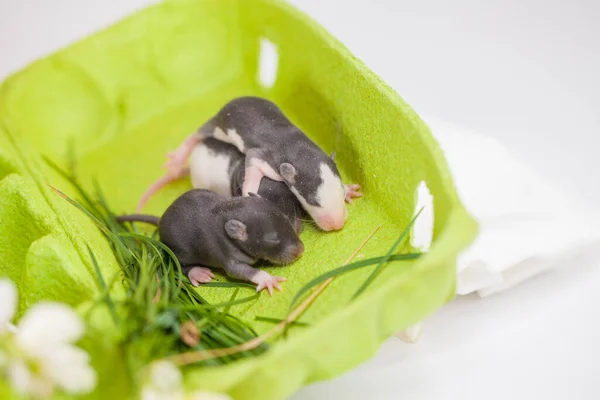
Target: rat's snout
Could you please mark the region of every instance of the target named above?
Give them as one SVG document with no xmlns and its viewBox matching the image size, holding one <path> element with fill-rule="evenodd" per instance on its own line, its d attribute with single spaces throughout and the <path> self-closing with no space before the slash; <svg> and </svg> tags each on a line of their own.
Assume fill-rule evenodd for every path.
<svg viewBox="0 0 600 400">
<path fill-rule="evenodd" d="M 343 216 L 334 217 L 330 215 L 324 215 L 319 217 L 316 221 L 320 228 L 326 231 L 339 230 L 344 226 L 346 219 L 345 213 Z"/>
<path fill-rule="evenodd" d="M 302 256 L 304 252 L 304 245 L 301 243 L 300 242 L 298 246 L 296 246 L 296 258 L 298 258 Z"/>
<path fill-rule="evenodd" d="M 291 245 L 286 249 L 285 256 L 285 262 L 288 263 L 294 262 L 296 260 L 301 257 L 304 252 L 304 246 L 301 242 L 296 243 L 298 244 Z"/>
</svg>

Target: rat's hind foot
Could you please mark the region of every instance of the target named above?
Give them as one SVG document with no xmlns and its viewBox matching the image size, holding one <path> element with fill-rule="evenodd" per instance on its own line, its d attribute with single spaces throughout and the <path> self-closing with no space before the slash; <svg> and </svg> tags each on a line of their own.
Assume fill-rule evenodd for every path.
<svg viewBox="0 0 600 400">
<path fill-rule="evenodd" d="M 187 160 L 188 160 L 192 153 L 194 148 L 201 140 L 197 134 L 192 134 L 186 138 L 180 146 L 174 151 L 167 154 L 168 161 L 162 167 L 168 169 L 167 175 L 171 176 L 175 176 L 180 175 L 182 170 L 186 167 Z"/>
<path fill-rule="evenodd" d="M 273 292 L 273 287 L 280 291 L 282 291 L 281 286 L 280 288 L 279 282 L 287 281 L 285 277 L 273 276 L 264 271 L 260 270 L 259 272 L 252 277 L 251 281 L 257 284 L 257 292 L 258 292 L 265 288 L 266 288 L 271 296 Z"/>
<path fill-rule="evenodd" d="M 345 189 L 345 200 L 350 204 L 352 204 L 352 200 L 353 198 L 362 197 L 363 195 L 360 191 L 360 185 L 358 184 L 346 184 L 344 185 Z"/>
<path fill-rule="evenodd" d="M 209 268 L 201 267 L 193 267 L 188 273 L 188 277 L 193 286 L 197 287 L 201 283 L 207 283 L 211 282 L 214 277 L 213 272 Z"/>
</svg>

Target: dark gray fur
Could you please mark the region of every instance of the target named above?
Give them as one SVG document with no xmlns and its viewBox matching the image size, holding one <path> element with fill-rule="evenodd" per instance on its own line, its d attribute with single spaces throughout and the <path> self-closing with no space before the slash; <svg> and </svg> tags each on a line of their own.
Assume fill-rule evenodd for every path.
<svg viewBox="0 0 600 400">
<path fill-rule="evenodd" d="M 298 200 L 285 183 L 272 180 L 273 179 L 263 178 L 259 186 L 258 195 L 272 202 L 286 217 L 299 234 L 302 229 L 302 219 L 309 217 Z M 214 138 L 207 138 L 202 142 L 212 154 L 224 154 L 229 157 L 228 174 L 230 178 L 232 196 L 241 196 L 245 171 L 244 156 L 235 146 L 218 140 Z"/>
<path fill-rule="evenodd" d="M 303 245 L 293 228 L 284 215 L 269 201 L 259 197 L 243 197 L 225 198 L 211 191 L 203 189 L 192 189 L 179 196 L 167 209 L 158 222 L 160 240 L 174 252 L 182 266 L 183 271 L 186 275 L 194 267 L 222 268 L 232 278 L 250 281 L 260 271 L 250 266 L 260 260 L 265 260 L 277 264 L 288 264 L 294 261 L 303 250 Z M 153 223 L 156 217 L 144 215 L 125 215 L 117 218 L 118 221 L 139 221 Z"/>
<path fill-rule="evenodd" d="M 297 170 L 297 176 L 294 183 L 286 182 L 289 186 L 294 186 L 310 205 L 321 207 L 316 198 L 316 190 L 322 183 L 319 167 L 321 163 L 327 164 L 337 177 L 341 176 L 334 161 L 317 145 L 287 118 L 276 104 L 270 101 L 259 97 L 246 96 L 237 98 L 228 103 L 212 118 L 199 129 L 198 133 L 205 139 L 213 136 L 215 128 L 221 128 L 225 133 L 229 129 L 234 129 L 244 142 L 246 159 L 255 158 L 262 160 L 269 164 L 273 170 L 279 173 L 282 163 L 289 163 Z"/>
</svg>

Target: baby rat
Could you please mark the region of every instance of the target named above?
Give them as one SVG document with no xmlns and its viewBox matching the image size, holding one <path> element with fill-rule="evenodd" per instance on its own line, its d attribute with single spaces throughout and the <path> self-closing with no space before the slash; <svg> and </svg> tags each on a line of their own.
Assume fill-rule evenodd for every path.
<svg viewBox="0 0 600 400">
<path fill-rule="evenodd" d="M 285 182 L 300 203 L 321 229 L 328 231 L 341 229 L 345 223 L 347 216 L 345 201 L 350 203 L 352 198 L 361 196 L 359 185 L 343 185 L 333 155 L 329 156 L 292 123 L 273 102 L 261 98 L 248 96 L 234 99 L 228 103 L 196 132 L 188 137 L 175 151 L 169 154 L 169 160 L 165 165 L 168 169 L 168 175 L 161 180 L 172 180 L 189 173 L 185 164 L 197 144 L 210 137 L 234 145 L 238 150 L 246 155 L 242 194 L 257 193 L 263 177 Z M 157 182 L 144 195 L 146 199 L 152 194 Z M 143 196 L 138 208 L 145 202 Z"/>
<path fill-rule="evenodd" d="M 265 288 L 272 294 L 273 288 L 281 290 L 279 283 L 286 280 L 282 277 L 274 276 L 250 266 L 262 259 L 277 264 L 290 264 L 299 258 L 304 250 L 304 246 L 293 228 L 283 214 L 269 201 L 257 196 L 226 198 L 209 190 L 193 189 L 179 196 L 167 209 L 161 218 L 139 214 L 119 216 L 117 222 L 140 221 L 158 225 L 160 240 L 173 251 L 193 285 L 197 286 L 200 282 L 210 282 L 213 276 L 212 272 L 206 267 L 223 269 L 230 277 L 256 283 L 258 292 Z"/>
<path fill-rule="evenodd" d="M 190 173 L 192 186 L 196 188 L 211 190 L 225 197 L 242 196 L 242 186 L 245 173 L 244 155 L 232 145 L 213 138 L 208 138 L 196 145 L 190 157 L 190 166 L 184 170 L 184 174 Z M 308 217 L 301 204 L 284 182 L 276 181 L 269 179 L 263 179 L 259 186 L 258 195 L 274 203 L 277 207 L 288 219 L 298 234 L 302 229 L 302 219 Z M 162 179 L 152 188 L 153 192 L 158 191 L 163 186 L 169 183 L 170 179 Z"/>
</svg>

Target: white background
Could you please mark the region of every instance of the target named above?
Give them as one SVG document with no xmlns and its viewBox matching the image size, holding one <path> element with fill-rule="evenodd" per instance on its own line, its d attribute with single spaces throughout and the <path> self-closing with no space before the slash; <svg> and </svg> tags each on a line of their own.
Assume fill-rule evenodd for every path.
<svg viewBox="0 0 600 400">
<path fill-rule="evenodd" d="M 467 127 L 496 138 L 559 186 L 598 210 L 600 195 L 598 144 L 600 131 L 600 2 L 591 0 L 488 0 L 371 0 L 367 1 L 297 0 L 291 1 L 326 27 L 405 98 L 418 112 Z M 569 268 L 541 276 L 506 293 L 483 300 L 473 297 L 457 299 L 426 321 L 424 335 L 415 346 L 392 338 L 375 358 L 344 376 L 300 390 L 292 399 L 508 399 L 599 399 L 600 395 L 600 275 L 597 259 L 570 260 Z M 147 0 L 0 0 L 0 77 L 99 28 L 151 2 Z"/>
</svg>

